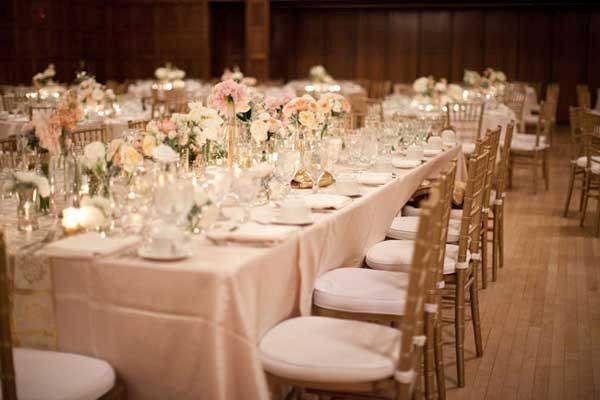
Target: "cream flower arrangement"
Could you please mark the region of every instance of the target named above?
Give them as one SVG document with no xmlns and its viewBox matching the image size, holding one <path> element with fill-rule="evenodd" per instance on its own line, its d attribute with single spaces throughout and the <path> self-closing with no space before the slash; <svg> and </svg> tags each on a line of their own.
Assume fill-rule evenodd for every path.
<svg viewBox="0 0 600 400">
<path fill-rule="evenodd" d="M 168 62 L 164 67 L 160 67 L 155 70 L 155 76 L 158 80 L 168 82 L 182 81 L 186 77 L 186 72 L 174 66 L 172 63 Z"/>
<path fill-rule="evenodd" d="M 331 83 L 334 81 L 333 79 L 322 65 L 315 65 L 310 68 L 309 75 L 310 80 L 315 83 Z"/>
<path fill-rule="evenodd" d="M 476 71 L 465 69 L 463 77 L 463 83 L 465 87 L 469 88 L 473 88 L 478 87 L 481 83 L 481 75 Z"/>
<path fill-rule="evenodd" d="M 53 80 L 56 74 L 55 68 L 53 64 L 49 64 L 47 68 L 42 72 L 35 74 L 32 79 L 34 86 L 39 89 L 39 88 L 55 84 L 54 83 Z"/>
<path fill-rule="evenodd" d="M 86 113 L 103 111 L 112 108 L 113 103 L 116 101 L 116 97 L 112 89 L 106 89 L 105 86 L 97 82 L 94 77 L 81 81 L 77 88 L 77 93 L 78 99 Z"/>
<path fill-rule="evenodd" d="M 33 188 L 37 189 L 39 196 L 43 198 L 49 197 L 50 193 L 50 187 L 48 179 L 46 177 L 39 175 L 34 172 L 24 171 L 13 172 L 7 180 L 4 186 L 4 192 L 10 192 L 21 189 L 29 189 Z"/>
</svg>

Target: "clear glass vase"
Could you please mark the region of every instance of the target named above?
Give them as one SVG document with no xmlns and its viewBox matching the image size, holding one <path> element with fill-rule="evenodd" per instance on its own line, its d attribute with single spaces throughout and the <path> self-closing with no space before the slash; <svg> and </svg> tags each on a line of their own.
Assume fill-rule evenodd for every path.
<svg viewBox="0 0 600 400">
<path fill-rule="evenodd" d="M 52 191 L 51 195 L 53 199 L 56 212 L 59 213 L 65 208 L 74 206 L 78 206 L 78 200 L 80 181 L 80 173 L 77 160 L 75 156 L 70 148 L 66 148 L 58 155 L 51 157 L 49 165 L 49 178 Z"/>
<path fill-rule="evenodd" d="M 34 187 L 24 187 L 22 188 L 17 188 L 16 192 L 17 200 L 17 216 L 18 220 L 17 225 L 19 231 L 33 231 L 39 229 L 37 205 L 38 190 Z"/>
</svg>

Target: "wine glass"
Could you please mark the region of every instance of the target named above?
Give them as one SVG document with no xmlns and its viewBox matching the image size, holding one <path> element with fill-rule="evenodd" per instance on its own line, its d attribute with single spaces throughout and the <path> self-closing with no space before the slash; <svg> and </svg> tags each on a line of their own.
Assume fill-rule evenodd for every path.
<svg viewBox="0 0 600 400">
<path fill-rule="evenodd" d="M 338 137 L 330 137 L 326 139 L 327 158 L 332 169 L 334 169 L 339 160 L 342 149 L 342 139 Z"/>
<path fill-rule="evenodd" d="M 250 209 L 255 199 L 259 189 L 259 180 L 255 173 L 249 169 L 241 169 L 235 182 L 235 186 L 238 200 L 244 211 L 243 216 L 242 223 L 248 222 L 250 219 Z"/>
<path fill-rule="evenodd" d="M 285 192 L 286 196 L 290 191 L 291 187 L 291 181 L 298 169 L 300 164 L 300 155 L 298 151 L 288 150 L 277 153 L 279 154 L 277 156 L 276 167 L 276 174 L 278 178 L 282 181 L 285 188 Z"/>
<path fill-rule="evenodd" d="M 322 164 L 322 158 L 321 160 L 322 153 L 320 149 L 314 147 L 308 150 L 305 150 L 304 157 L 304 166 L 311 179 L 313 183 L 312 189 L 313 193 L 318 193 L 319 183 L 320 179 L 324 172 L 324 168 Z"/>
</svg>

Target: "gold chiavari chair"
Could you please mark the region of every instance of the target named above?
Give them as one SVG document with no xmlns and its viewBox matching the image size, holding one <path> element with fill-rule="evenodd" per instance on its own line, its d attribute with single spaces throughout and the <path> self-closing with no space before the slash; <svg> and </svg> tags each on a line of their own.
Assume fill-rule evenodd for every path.
<svg viewBox="0 0 600 400">
<path fill-rule="evenodd" d="M 526 95 L 527 86 L 522 83 L 508 83 L 505 88 L 504 95 L 504 104 L 512 110 L 515 114 L 516 119 L 521 127 L 520 129 L 524 131 L 524 125 L 523 121 L 524 115 L 524 110 Z"/>
<path fill-rule="evenodd" d="M 583 191 L 585 173 L 585 169 L 587 164 L 587 160 L 584 153 L 583 142 L 583 119 L 585 110 L 579 107 L 569 107 L 569 113 L 570 131 L 572 156 L 569 164 L 570 168 L 569 181 L 565 206 L 562 216 L 567 217 L 573 190 L 579 182 L 579 189 Z M 583 193 L 581 193 L 579 205 L 580 212 L 583 204 Z"/>
<path fill-rule="evenodd" d="M 481 129 L 483 116 L 485 107 L 485 103 L 481 102 L 479 103 L 450 103 L 446 106 L 447 120 L 448 126 L 447 128 L 459 133 L 463 137 L 469 137 L 474 143 L 481 135 Z"/>
<path fill-rule="evenodd" d="M 583 84 L 576 85 L 577 104 L 579 108 L 590 109 L 591 107 L 591 94 L 588 85 L 584 84 Z"/>
<path fill-rule="evenodd" d="M 317 278 L 313 295 L 313 314 L 323 316 L 381 323 L 389 326 L 400 322 L 404 316 L 404 306 L 406 298 L 406 285 L 398 285 L 405 277 L 399 276 L 410 271 L 410 260 L 400 254 L 400 261 L 393 271 L 362 268 L 339 268 L 328 272 Z M 435 360 L 442 360 L 441 347 L 434 346 L 438 338 L 441 342 L 441 336 L 435 336 L 437 320 L 437 306 L 439 298 L 437 283 L 443 272 L 444 253 L 456 170 L 456 162 L 453 161 L 447 171 L 442 174 L 432 186 L 440 189 L 440 199 L 433 212 L 441 236 L 431 243 L 436 253 L 441 252 L 438 262 L 431 265 L 430 280 L 427 286 L 428 293 L 426 304 L 432 304 L 425 309 L 425 325 L 428 329 L 426 333 L 428 346 L 425 351 L 432 353 L 426 358 L 425 392 L 428 399 L 435 389 L 434 373 L 436 366 Z M 442 371 L 437 371 L 438 382 L 438 391 L 442 398 L 445 393 L 445 384 Z M 409 244 L 413 246 L 417 233 L 418 217 L 414 217 L 417 223 Z M 400 244 L 400 251 L 404 251 L 404 243 L 398 241 L 387 241 L 385 245 Z"/>
<path fill-rule="evenodd" d="M 501 154 L 501 160 L 497 167 L 497 173 L 495 189 L 492 193 L 490 201 L 492 214 L 491 223 L 492 226 L 487 229 L 492 232 L 492 281 L 496 280 L 498 268 L 503 266 L 504 256 L 504 202 L 506 190 L 506 183 L 508 171 L 508 166 L 510 154 L 510 145 L 512 141 L 515 122 L 511 121 L 507 126 L 504 137 Z"/>
<path fill-rule="evenodd" d="M 259 345 L 259 349 L 263 367 L 270 382 L 274 384 L 291 386 L 300 397 L 305 390 L 314 393 L 332 395 L 340 394 L 366 396 L 392 391 L 396 400 L 411 399 L 419 377 L 422 348 L 426 340 L 423 330 L 423 314 L 428 278 L 432 270 L 431 264 L 439 261 L 431 242 L 439 239 L 439 225 L 432 214 L 440 194 L 437 187 L 424 206 L 419 224 L 412 262 L 407 283 L 405 274 L 398 274 L 399 283 L 403 283 L 407 287 L 404 309 L 404 317 L 399 325 L 400 329 L 367 322 L 315 316 L 292 318 L 277 325 L 264 335 Z"/>
<path fill-rule="evenodd" d="M 56 109 L 56 107 L 52 106 L 32 106 L 34 105 L 28 107 L 29 120 L 33 120 L 33 115 L 38 112 L 46 112 L 51 111 Z"/>
<path fill-rule="evenodd" d="M 9 93 L 7 94 L 3 94 L 2 97 L 2 102 L 3 110 L 9 112 L 14 112 L 18 107 L 18 99 L 13 93 Z"/>
<path fill-rule="evenodd" d="M 0 151 L 0 173 L 4 170 L 13 170 L 18 167 L 19 161 L 19 156 L 17 152 L 11 151 Z"/>
<path fill-rule="evenodd" d="M 483 346 L 479 311 L 478 284 L 478 270 L 481 261 L 480 238 L 482 207 L 489 154 L 486 150 L 481 153 L 475 153 L 469 160 L 468 179 L 463 200 L 463 206 L 458 245 L 447 245 L 446 253 L 452 255 L 456 262 L 447 269 L 445 264 L 444 278 L 445 284 L 444 298 L 452 300 L 454 311 L 454 322 L 456 361 L 457 365 L 457 387 L 464 387 L 465 383 L 464 328 L 466 318 L 465 313 L 466 293 L 469 292 L 471 311 L 471 320 L 473 329 L 477 357 L 481 357 L 483 353 Z"/>
<path fill-rule="evenodd" d="M 501 133 L 501 126 L 496 129 L 488 131 L 485 138 L 476 144 L 476 154 L 480 154 L 484 151 L 489 152 L 488 163 L 486 170 L 486 176 L 481 217 L 482 221 L 481 238 L 481 258 L 482 288 L 487 288 L 488 259 L 487 232 L 489 217 L 491 210 L 490 206 L 494 199 L 491 198 L 492 190 L 494 182 L 496 167 L 496 162 Z M 496 271 L 492 270 L 492 281 L 496 281 Z"/>
<path fill-rule="evenodd" d="M 554 109 L 552 103 L 542 102 L 540 105 L 540 115 L 536 127 L 536 131 L 535 135 L 523 134 L 516 134 L 511 144 L 509 163 L 509 187 L 512 187 L 514 169 L 516 165 L 523 165 L 531 168 L 532 172 L 533 193 L 537 192 L 538 178 L 537 169 L 541 168 L 546 190 L 549 186 L 548 161 L 548 152 L 550 148 L 552 128 L 552 114 Z"/>
<path fill-rule="evenodd" d="M 81 398 L 93 398 L 97 395 L 99 400 L 125 400 L 125 389 L 122 383 L 117 380 L 113 368 L 105 361 L 93 358 L 73 354 L 13 347 L 11 331 L 11 320 L 12 312 L 10 299 L 12 287 L 8 274 L 8 257 L 4 231 L 0 230 L 0 378 L 2 399 L 9 400 L 40 398 L 40 393 L 49 394 L 50 389 L 53 398 L 72 398 L 74 392 Z M 58 385 L 53 380 L 58 380 L 62 384 Z"/>
<path fill-rule="evenodd" d="M 583 202 L 580 222 L 580 226 L 583 226 L 586 214 L 588 202 L 591 197 L 597 200 L 597 212 L 595 224 L 595 235 L 600 236 L 600 116 L 589 112 L 585 112 L 583 120 L 584 142 L 584 152 L 586 159 L 586 163 L 583 194 Z"/>
<path fill-rule="evenodd" d="M 77 148 L 82 148 L 86 145 L 93 142 L 98 141 L 104 143 L 108 143 L 108 133 L 107 129 L 105 125 L 100 126 L 80 129 L 71 132 L 71 138 L 73 145 Z"/>
<path fill-rule="evenodd" d="M 128 122 L 128 129 L 134 129 L 142 131 L 145 130 L 146 127 L 149 121 L 150 120 L 131 120 L 129 121 Z"/>
</svg>

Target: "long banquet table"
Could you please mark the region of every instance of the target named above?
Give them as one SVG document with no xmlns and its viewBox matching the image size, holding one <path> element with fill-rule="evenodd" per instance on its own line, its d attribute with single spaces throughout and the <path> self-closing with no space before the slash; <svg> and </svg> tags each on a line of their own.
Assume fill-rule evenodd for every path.
<svg viewBox="0 0 600 400">
<path fill-rule="evenodd" d="M 269 393 L 256 345 L 265 332 L 284 319 L 310 313 L 313 284 L 319 275 L 334 268 L 360 266 L 367 248 L 384 238 L 391 221 L 423 181 L 445 169 L 451 159 L 458 159 L 457 181 L 465 181 L 466 166 L 460 146 L 444 152 L 412 170 L 395 169 L 397 177 L 383 186 L 363 188 L 365 194 L 340 210 L 317 214 L 315 223 L 294 233 L 279 244 L 266 248 L 235 246 L 215 246 L 202 237 L 197 238 L 194 256 L 181 261 L 162 263 L 145 260 L 136 256 L 133 248 L 111 256 L 76 255 L 52 253 L 49 257 L 52 274 L 58 350 L 96 356 L 110 362 L 126 385 L 129 399 L 267 399 Z"/>
</svg>

